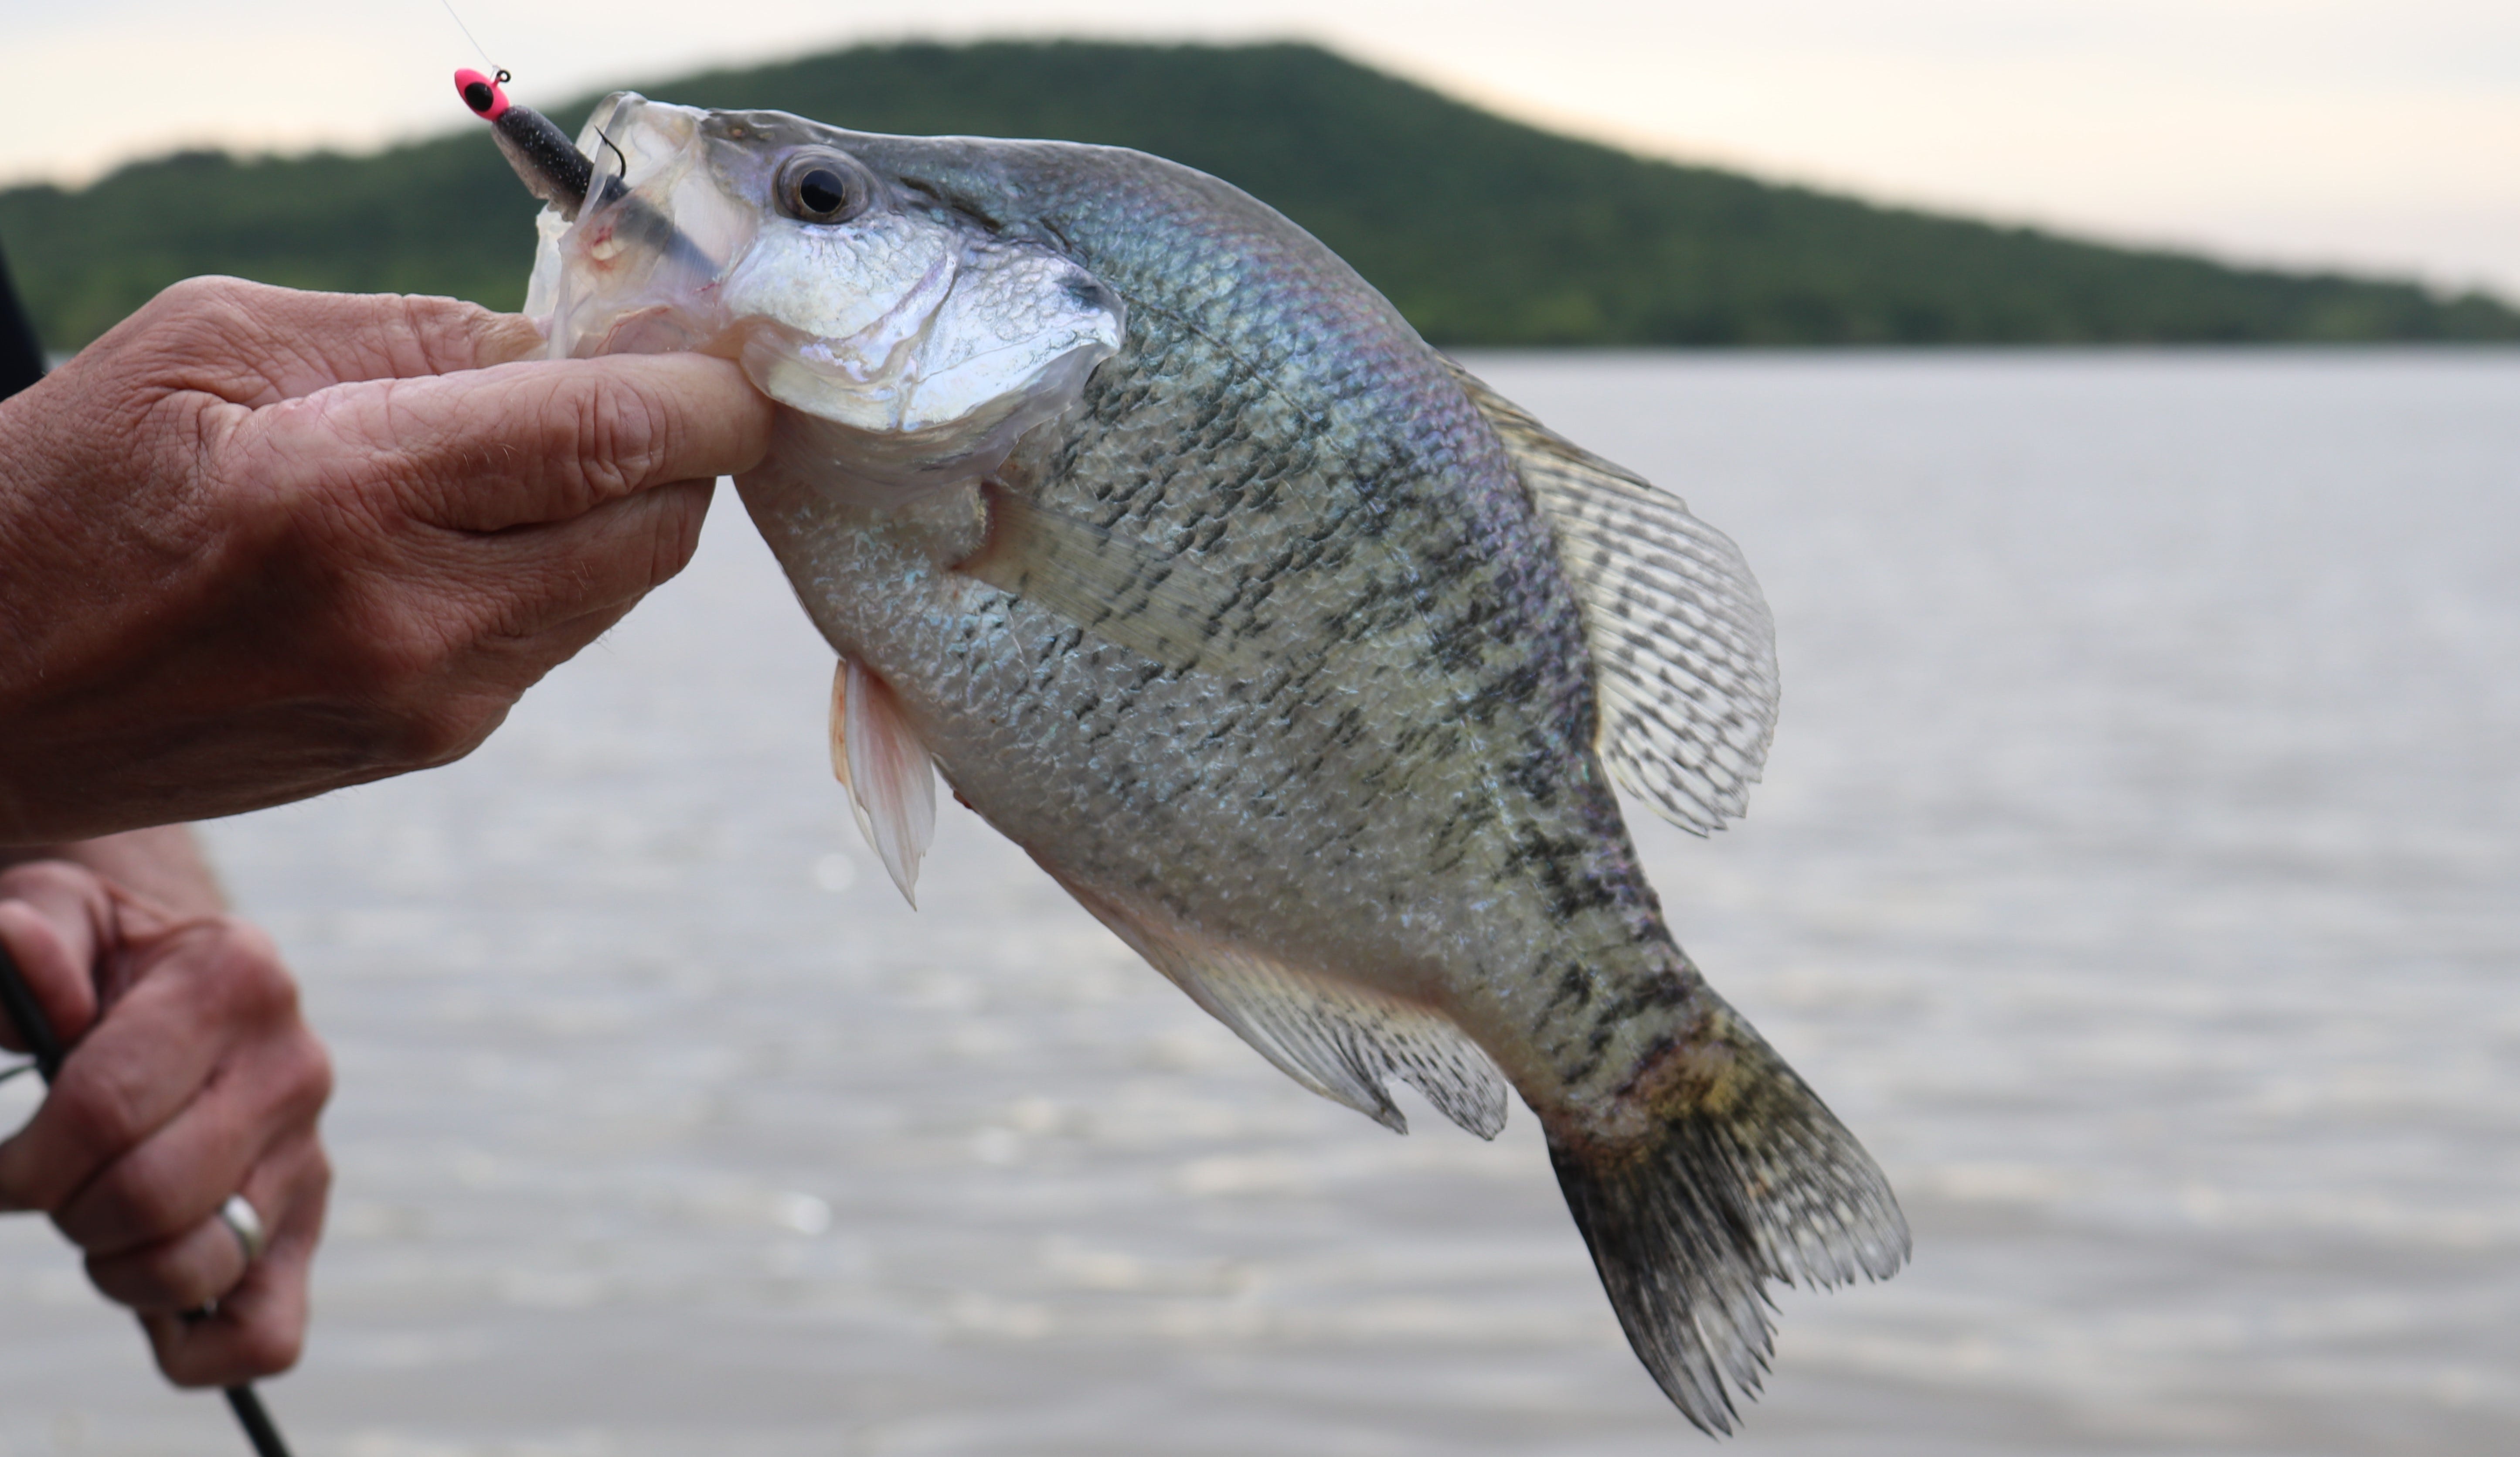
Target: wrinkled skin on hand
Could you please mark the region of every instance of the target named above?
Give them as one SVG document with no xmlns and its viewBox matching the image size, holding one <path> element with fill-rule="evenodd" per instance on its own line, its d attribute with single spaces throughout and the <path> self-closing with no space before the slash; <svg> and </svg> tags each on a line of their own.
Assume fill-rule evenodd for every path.
<svg viewBox="0 0 2520 1457">
<path fill-rule="evenodd" d="M 327 1055 L 300 1016 L 296 989 L 267 936 L 193 896 L 189 905 L 151 898 L 68 860 L 41 860 L 0 870 L 0 937 L 70 1052 L 35 1116 L 0 1147 L 0 1209 L 43 1211 L 86 1255 L 89 1278 L 104 1295 L 138 1311 L 163 1373 L 180 1386 L 228 1386 L 278 1373 L 296 1361 L 306 1328 L 308 1265 L 323 1223 L 330 1174 L 316 1123 L 333 1082 Z M 270 1243 L 252 1265 L 216 1210 L 239 1192 L 259 1211 Z M 0 1042 L 22 1050 L 23 1037 L 0 1016 Z M 184 1316 L 216 1301 L 208 1319 Z"/>
<path fill-rule="evenodd" d="M 462 757 L 486 737 L 521 691 L 599 634 L 690 558 L 716 476 L 748 470 L 762 454 L 771 410 L 729 362 L 688 354 L 518 363 L 543 346 L 529 323 L 450 299 L 306 294 L 213 278 L 175 286 L 38 385 L 0 404 L 0 846 L 41 843 L 244 811 Z"/>
</svg>

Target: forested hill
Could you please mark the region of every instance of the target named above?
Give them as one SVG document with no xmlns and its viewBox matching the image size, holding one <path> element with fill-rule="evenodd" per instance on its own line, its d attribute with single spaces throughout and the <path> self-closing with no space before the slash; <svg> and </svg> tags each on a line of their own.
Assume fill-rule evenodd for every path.
<svg viewBox="0 0 2520 1457">
<path fill-rule="evenodd" d="M 1389 295 L 1427 337 L 1442 344 L 2037 343 L 2520 339 L 2520 311 L 2481 294 L 2448 299 L 2408 284 L 2253 269 L 1867 204 L 1718 170 L 1655 161 L 1514 123 L 1309 46 L 1195 47 L 1011 42 L 866 47 L 776 66 L 643 82 L 646 95 L 686 104 L 786 110 L 860 130 L 1050 137 L 1126 145 L 1179 159 L 1240 184 L 1321 237 Z M 0 237 L 48 345 L 77 347 L 174 279 L 213 271 L 310 288 L 451 293 L 511 309 L 521 302 L 534 206 L 477 123 L 441 139 L 367 156 L 244 159 L 198 152 L 129 165 L 77 192 L 42 186 L 0 192 Z M 573 131 L 593 98 L 547 109 Z"/>
</svg>

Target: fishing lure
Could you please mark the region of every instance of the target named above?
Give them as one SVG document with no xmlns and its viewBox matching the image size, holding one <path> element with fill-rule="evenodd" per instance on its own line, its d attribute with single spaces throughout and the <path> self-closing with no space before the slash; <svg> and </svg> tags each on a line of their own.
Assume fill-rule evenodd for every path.
<svg viewBox="0 0 2520 1457">
<path fill-rule="evenodd" d="M 554 121 L 533 109 L 513 103 L 503 89 L 512 74 L 503 68 L 492 75 L 466 68 L 455 72 L 455 86 L 469 108 L 492 126 L 495 144 L 529 190 L 574 223 L 582 210 L 609 210 L 598 226 L 589 229 L 591 245 L 607 235 L 705 278 L 716 276 L 721 266 L 652 205 L 632 195 L 625 179 L 628 158 L 608 140 L 619 170 L 602 172 Z"/>
<path fill-rule="evenodd" d="M 513 104 L 502 89 L 512 74 L 503 68 L 493 76 L 469 68 L 455 71 L 456 88 L 472 111 L 492 125 L 496 145 L 534 195 L 560 208 L 572 221 L 585 203 L 593 180 L 594 166 L 555 122 L 533 109 Z M 620 189 L 618 177 L 608 179 L 608 192 Z"/>
</svg>

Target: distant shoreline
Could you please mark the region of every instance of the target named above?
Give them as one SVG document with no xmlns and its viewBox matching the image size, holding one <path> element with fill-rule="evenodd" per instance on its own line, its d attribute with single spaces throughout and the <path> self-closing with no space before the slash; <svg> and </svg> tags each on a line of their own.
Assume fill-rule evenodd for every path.
<svg viewBox="0 0 2520 1457">
<path fill-rule="evenodd" d="M 1046 137 L 1138 148 L 1238 184 L 1314 233 L 1374 285 L 1429 339 L 1446 347 L 1953 348 L 2520 341 L 2520 307 L 2484 292 L 2452 294 L 2412 282 L 2260 266 L 1893 206 L 1708 167 L 1653 159 L 1508 120 L 1311 45 L 1182 46 L 1005 41 L 866 46 L 776 65 L 659 80 L 644 89 L 688 105 L 780 109 L 881 132 Z M 359 156 L 243 157 L 198 151 L 128 164 L 76 191 L 41 184 L 0 190 L 0 230 L 41 338 L 83 344 L 177 278 L 214 271 L 304 288 L 450 294 L 507 309 L 521 304 L 534 206 L 479 128 Z M 551 108 L 567 124 L 593 102 Z"/>
</svg>

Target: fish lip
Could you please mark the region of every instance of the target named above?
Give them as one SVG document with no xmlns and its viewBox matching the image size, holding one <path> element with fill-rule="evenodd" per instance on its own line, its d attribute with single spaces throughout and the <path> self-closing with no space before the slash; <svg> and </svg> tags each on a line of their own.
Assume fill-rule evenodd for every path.
<svg viewBox="0 0 2520 1457">
<path fill-rule="evenodd" d="M 546 236 L 554 264 L 552 346 L 555 355 L 688 349 L 735 359 L 763 394 L 827 427 L 833 460 L 883 492 L 907 492 L 972 478 L 998 467 L 1022 435 L 1074 408 L 1093 370 L 1119 348 L 1128 317 L 1122 296 L 1059 250 L 994 225 L 898 173 L 899 157 L 873 161 L 860 145 L 886 142 L 781 114 L 690 109 L 620 91 L 597 105 L 580 140 L 604 150 L 593 203 L 566 229 Z M 797 230 L 817 231 L 776 205 L 779 168 L 807 147 L 842 152 L 864 170 L 871 198 L 849 226 L 873 231 L 798 250 Z M 988 291 L 966 293 L 967 281 L 1006 276 L 1045 289 L 1064 270 L 1077 275 L 1014 335 L 988 343 Z M 899 268 L 814 275 L 818 247 L 891 258 Z M 833 308 L 813 307 L 809 296 L 823 288 Z"/>
<path fill-rule="evenodd" d="M 688 180 L 713 161 L 700 153 L 705 113 L 620 90 L 599 101 L 579 133 L 576 145 L 596 161 L 589 198 L 562 227 L 547 226 L 531 294 L 540 296 L 555 356 L 683 348 L 724 354 L 736 346 L 721 341 L 734 324 L 721 305 L 723 283 L 747 257 L 757 235 L 730 195 L 727 207 L 687 219 L 676 203 L 689 199 Z M 541 280 L 547 266 L 551 274 L 548 294 Z"/>
</svg>

